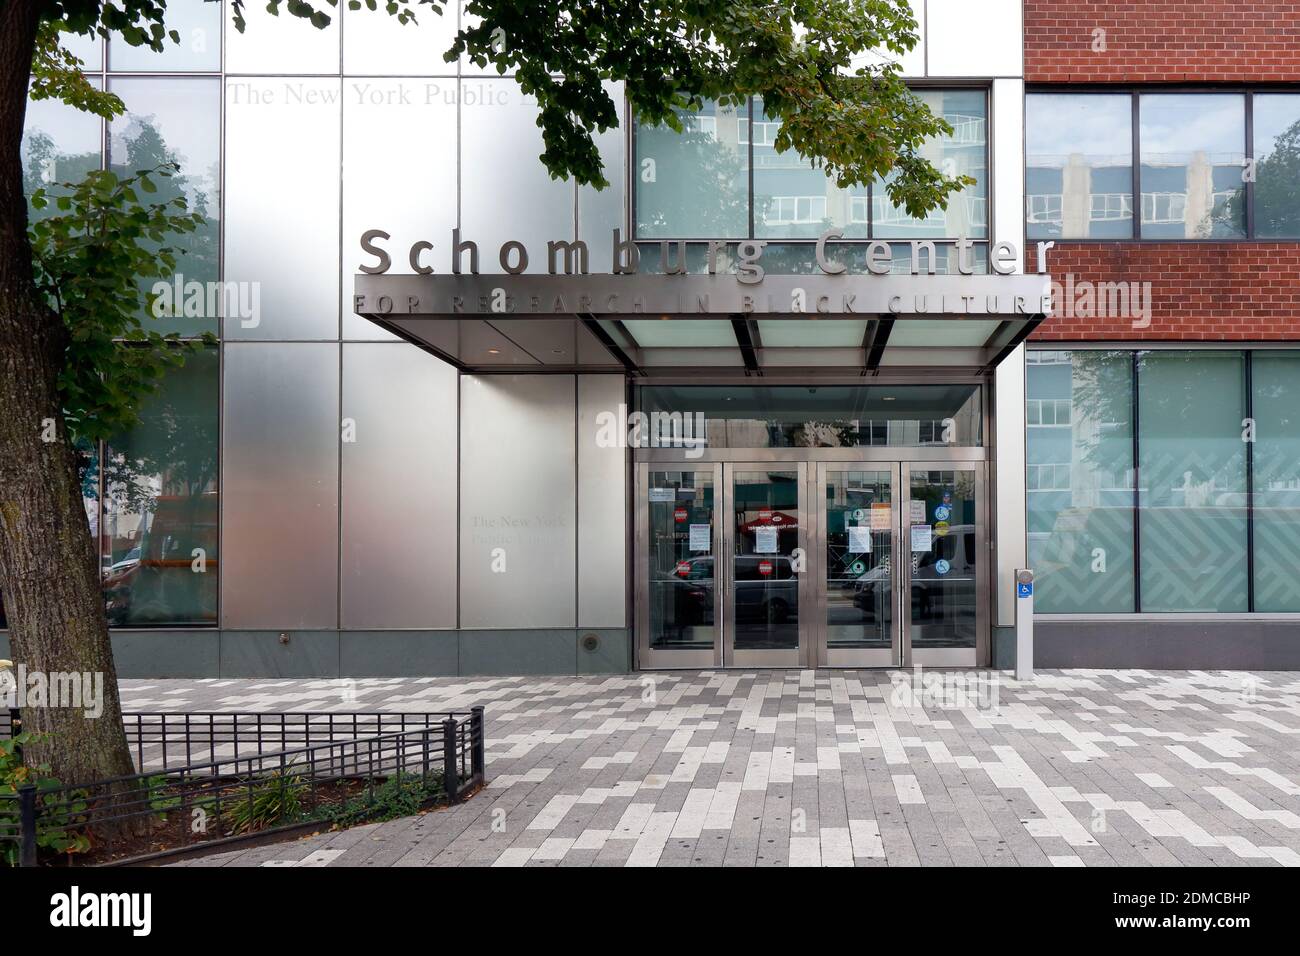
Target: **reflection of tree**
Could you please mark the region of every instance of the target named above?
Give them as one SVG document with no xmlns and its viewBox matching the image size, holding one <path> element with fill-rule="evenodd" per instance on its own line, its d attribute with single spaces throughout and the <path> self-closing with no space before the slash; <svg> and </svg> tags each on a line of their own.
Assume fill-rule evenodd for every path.
<svg viewBox="0 0 1300 956">
<path fill-rule="evenodd" d="M 100 168 L 100 155 L 98 150 L 79 154 L 63 154 L 52 136 L 39 128 L 33 128 L 26 134 L 24 144 L 26 164 L 23 170 L 23 183 L 24 195 L 29 197 L 38 189 L 43 187 L 52 191 L 52 184 L 62 181 L 80 181 L 89 171 Z M 28 215 L 34 219 L 57 214 L 58 208 L 52 204 L 39 210 L 29 206 Z"/>
<path fill-rule="evenodd" d="M 1300 237 L 1300 120 L 1279 135 L 1269 156 L 1257 163 L 1255 170 L 1255 235 L 1271 237 Z M 1238 202 L 1244 202 L 1244 189 L 1241 198 Z"/>
<path fill-rule="evenodd" d="M 1099 475 L 1114 471 L 1116 462 L 1131 459 L 1133 386 L 1131 362 L 1127 356 L 1104 351 L 1078 350 L 1070 353 L 1071 387 L 1071 434 L 1073 446 L 1081 463 L 1089 474 Z M 1102 426 L 1119 424 L 1126 426 L 1120 432 L 1108 431 Z"/>
<path fill-rule="evenodd" d="M 740 153 L 719 142 L 713 134 L 689 128 L 679 136 L 666 128 L 661 130 L 643 128 L 641 158 L 655 160 L 653 184 L 642 182 L 638 194 L 638 215 L 643 234 L 672 236 L 682 233 L 682 223 L 691 223 L 696 235 L 723 237 L 734 234 L 739 224 L 748 224 L 747 189 L 736 185 L 744 182 L 744 167 Z"/>
<path fill-rule="evenodd" d="M 164 202 L 183 196 L 187 201 L 189 210 L 205 216 L 206 225 L 191 233 L 167 236 L 166 243 L 184 256 L 178 262 L 178 270 L 188 279 L 215 280 L 218 276 L 216 201 L 200 184 L 178 171 L 174 176 L 157 178 L 157 193 L 149 197 L 150 202 Z M 132 175 L 136 170 L 151 169 L 167 163 L 176 163 L 184 167 L 185 158 L 166 144 L 153 116 L 130 115 L 125 130 L 113 137 L 122 143 L 124 156 L 111 155 L 111 167 L 121 175 Z M 208 181 L 214 184 L 219 181 L 214 168 L 209 173 Z"/>
<path fill-rule="evenodd" d="M 215 614 L 217 539 L 217 427 L 218 363 L 215 351 L 205 350 L 190 357 L 185 366 L 169 374 L 161 390 L 142 405 L 139 424 L 125 435 L 104 443 L 105 532 L 112 551 L 108 564 L 117 566 L 104 580 L 111 623 L 191 623 L 212 621 Z M 191 565 L 197 548 L 212 565 L 199 574 Z"/>
</svg>

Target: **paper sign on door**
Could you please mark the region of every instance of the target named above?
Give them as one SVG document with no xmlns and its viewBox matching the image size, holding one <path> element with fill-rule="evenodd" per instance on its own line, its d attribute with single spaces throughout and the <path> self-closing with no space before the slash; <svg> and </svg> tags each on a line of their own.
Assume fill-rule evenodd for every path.
<svg viewBox="0 0 1300 956">
<path fill-rule="evenodd" d="M 689 528 L 689 537 L 688 546 L 690 551 L 707 552 L 711 551 L 711 526 L 707 524 L 691 524 Z"/>
<path fill-rule="evenodd" d="M 889 531 L 891 523 L 891 505 L 888 503 L 873 503 L 870 510 L 870 529 L 874 531 Z"/>
<path fill-rule="evenodd" d="M 911 552 L 930 552 L 932 545 L 932 534 L 930 525 L 921 524 L 911 525 Z"/>
<path fill-rule="evenodd" d="M 863 526 L 849 526 L 848 531 L 848 552 L 854 554 L 871 553 L 871 542 L 870 529 Z"/>
<path fill-rule="evenodd" d="M 915 525 L 924 523 L 926 519 L 926 504 L 924 500 L 918 500 L 914 499 L 910 501 L 910 523 Z"/>
<path fill-rule="evenodd" d="M 755 553 L 768 554 L 778 552 L 778 534 L 776 528 L 758 527 L 755 530 Z"/>
<path fill-rule="evenodd" d="M 673 502 L 677 496 L 674 488 L 650 488 L 648 496 L 649 501 L 654 502 Z"/>
</svg>

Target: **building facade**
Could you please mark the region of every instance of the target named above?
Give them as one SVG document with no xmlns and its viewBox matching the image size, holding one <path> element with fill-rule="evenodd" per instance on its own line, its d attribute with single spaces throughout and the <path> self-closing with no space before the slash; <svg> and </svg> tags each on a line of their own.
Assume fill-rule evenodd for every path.
<svg viewBox="0 0 1300 956">
<path fill-rule="evenodd" d="M 1056 0 L 915 0 L 922 40 L 901 64 L 911 84 L 954 131 L 926 147 L 933 162 L 976 183 L 921 221 L 892 206 L 882 184 L 842 190 L 793 153 L 777 154 L 761 101 L 686 114 L 683 133 L 623 125 L 598 137 L 611 188 L 600 191 L 549 179 L 534 107 L 510 78 L 444 60 L 459 14 L 404 28 L 381 15 L 342 10 L 325 31 L 249 9 L 248 32 L 236 33 L 222 4 L 172 1 L 182 44 L 157 55 L 107 40 L 78 47 L 93 80 L 122 96 L 128 115 L 107 124 L 51 103 L 31 104 L 23 157 L 32 190 L 102 167 L 128 172 L 174 159 L 182 169 L 166 183 L 208 216 L 164 295 L 163 328 L 220 341 L 170 376 L 130 433 L 86 450 L 86 509 L 98 537 L 116 656 L 122 676 L 353 676 L 613 673 L 670 667 L 1007 666 L 1013 658 L 1014 571 L 1033 567 L 1040 666 L 1300 667 L 1300 421 L 1289 401 L 1300 389 L 1300 84 L 1300 26 L 1283 4 L 1066 4 Z"/>
</svg>

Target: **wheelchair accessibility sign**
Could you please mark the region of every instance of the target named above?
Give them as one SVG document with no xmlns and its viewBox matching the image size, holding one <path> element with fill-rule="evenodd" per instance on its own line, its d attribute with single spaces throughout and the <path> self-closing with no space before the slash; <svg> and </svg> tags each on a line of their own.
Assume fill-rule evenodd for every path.
<svg viewBox="0 0 1300 956">
<path fill-rule="evenodd" d="M 1018 598 L 1027 598 L 1032 596 L 1033 590 L 1033 582 L 1018 582 L 1016 586 Z"/>
</svg>

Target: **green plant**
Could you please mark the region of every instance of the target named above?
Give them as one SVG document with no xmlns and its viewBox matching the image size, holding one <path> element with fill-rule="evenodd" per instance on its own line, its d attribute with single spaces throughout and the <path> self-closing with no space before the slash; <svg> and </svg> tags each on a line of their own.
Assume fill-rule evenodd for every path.
<svg viewBox="0 0 1300 956">
<path fill-rule="evenodd" d="M 254 784 L 227 806 L 222 818 L 225 829 L 234 835 L 296 822 L 303 816 L 302 795 L 305 783 L 301 775 L 290 767 L 272 773 Z"/>
<path fill-rule="evenodd" d="M 17 866 L 21 836 L 19 806 L 15 798 L 20 788 L 29 784 L 36 786 L 39 795 L 57 790 L 63 786 L 59 780 L 48 775 L 48 765 L 27 766 L 20 756 L 21 749 L 40 740 L 40 734 L 21 733 L 12 738 L 0 741 L 0 835 L 7 838 L 0 849 L 0 861 L 9 866 Z M 83 820 L 86 807 L 84 800 L 70 793 L 46 812 L 38 813 L 36 841 L 38 852 L 43 850 L 61 854 L 83 853 L 91 847 L 88 835 L 75 829 Z"/>
<path fill-rule="evenodd" d="M 338 828 L 345 828 L 363 823 L 384 821 L 415 814 L 428 803 L 441 797 L 444 791 L 441 773 L 433 772 L 426 781 L 419 774 L 401 773 L 389 778 L 370 792 L 353 798 L 341 804 L 320 808 L 312 817 L 323 820 Z"/>
</svg>

